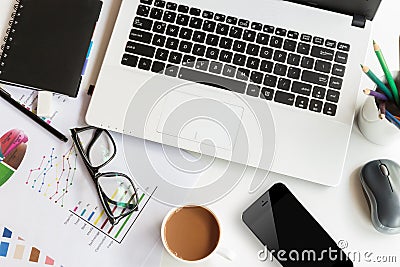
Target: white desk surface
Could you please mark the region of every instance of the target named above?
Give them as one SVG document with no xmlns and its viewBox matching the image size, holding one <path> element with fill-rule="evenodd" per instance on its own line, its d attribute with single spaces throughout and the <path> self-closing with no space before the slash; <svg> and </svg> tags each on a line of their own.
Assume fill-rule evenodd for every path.
<svg viewBox="0 0 400 267">
<path fill-rule="evenodd" d="M 341 185 L 331 188 L 276 174 L 270 174 L 267 180 L 259 190 L 253 194 L 248 193 L 250 178 L 249 174 L 224 198 L 209 206 L 219 217 L 222 227 L 221 246 L 232 249 L 237 255 L 235 262 L 229 262 L 216 254 L 206 262 L 194 265 L 203 266 L 280 266 L 276 263 L 268 262 L 260 262 L 257 258 L 257 253 L 262 247 L 261 243 L 254 237 L 241 221 L 241 213 L 268 188 L 278 180 L 283 181 L 324 228 L 336 241 L 345 240 L 348 244 L 347 252 L 359 252 L 363 255 L 367 252 L 372 252 L 371 259 L 379 255 L 388 255 L 397 257 L 397 263 L 378 263 L 361 261 L 355 262 L 355 266 L 398 266 L 400 261 L 400 236 L 386 236 L 375 231 L 370 221 L 368 207 L 361 190 L 359 179 L 360 167 L 370 160 L 382 158 L 390 158 L 400 163 L 400 143 L 385 147 L 375 145 L 369 142 L 363 137 L 355 124 L 353 130 Z M 400 3 L 395 0 L 383 0 L 374 22 L 372 37 L 380 44 L 385 54 L 388 65 L 395 69 L 399 69 L 399 49 L 400 17 L 398 13 Z M 365 63 L 379 75 L 383 75 L 373 51 L 371 42 Z M 173 259 L 165 252 L 162 258 L 161 266 L 186 266 Z M 120 1 L 113 1 L 109 18 L 115 15 Z M 362 87 L 372 87 L 372 82 L 363 76 Z M 359 105 L 364 101 L 365 97 L 361 93 L 358 100 Z M 296 221 L 293 221 L 293 227 L 296 227 Z M 101 25 L 109 27 L 113 25 Z M 106 43 L 100 46 L 105 47 Z"/>
</svg>

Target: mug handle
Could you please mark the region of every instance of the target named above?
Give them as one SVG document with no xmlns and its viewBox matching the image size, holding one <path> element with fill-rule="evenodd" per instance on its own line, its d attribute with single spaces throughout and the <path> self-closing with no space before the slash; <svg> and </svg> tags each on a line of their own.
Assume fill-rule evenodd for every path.
<svg viewBox="0 0 400 267">
<path fill-rule="evenodd" d="M 234 260 L 236 257 L 236 253 L 232 250 L 227 248 L 221 247 L 222 248 L 218 248 L 216 252 L 219 256 L 221 256 L 226 259 L 230 261 L 234 261 Z"/>
</svg>

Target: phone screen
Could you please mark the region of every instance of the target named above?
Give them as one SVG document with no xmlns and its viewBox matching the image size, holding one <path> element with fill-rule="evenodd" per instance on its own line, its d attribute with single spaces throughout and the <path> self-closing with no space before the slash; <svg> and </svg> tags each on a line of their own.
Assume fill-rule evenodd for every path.
<svg viewBox="0 0 400 267">
<path fill-rule="evenodd" d="M 353 266 L 353 264 L 335 242 L 285 186 L 279 182 L 272 187 L 258 199 L 243 213 L 242 218 L 244 222 L 274 257 L 278 261 L 285 267 L 307 267 L 322 266 L 326 267 L 335 266 Z"/>
</svg>

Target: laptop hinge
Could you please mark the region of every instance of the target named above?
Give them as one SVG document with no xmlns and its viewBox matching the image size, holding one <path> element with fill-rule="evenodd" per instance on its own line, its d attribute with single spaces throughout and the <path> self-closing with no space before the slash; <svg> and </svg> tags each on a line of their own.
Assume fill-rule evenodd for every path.
<svg viewBox="0 0 400 267">
<path fill-rule="evenodd" d="M 354 14 L 353 16 L 352 25 L 353 26 L 361 28 L 365 28 L 366 21 L 366 17 L 361 15 Z"/>
</svg>

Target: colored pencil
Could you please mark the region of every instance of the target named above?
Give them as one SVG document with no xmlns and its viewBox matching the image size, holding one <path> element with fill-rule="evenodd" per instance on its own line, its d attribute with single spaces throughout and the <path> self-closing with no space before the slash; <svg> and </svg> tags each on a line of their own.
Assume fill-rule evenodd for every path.
<svg viewBox="0 0 400 267">
<path fill-rule="evenodd" d="M 400 129 L 400 121 L 393 115 L 388 111 L 386 109 L 386 113 L 385 114 L 387 119 L 392 123 L 398 128 Z"/>
<path fill-rule="evenodd" d="M 361 67 L 363 71 L 377 86 L 377 87 L 381 89 L 384 93 L 390 100 L 394 101 L 393 95 L 392 94 L 390 90 L 375 74 L 366 66 L 361 65 Z"/>
<path fill-rule="evenodd" d="M 374 41 L 373 42 L 374 50 L 376 54 L 383 71 L 384 71 L 387 81 L 388 82 L 393 94 L 394 99 L 397 105 L 400 105 L 400 100 L 398 91 L 392 75 L 388 68 L 387 64 L 385 60 L 382 52 L 378 44 Z"/>
<path fill-rule="evenodd" d="M 386 108 L 386 102 L 382 102 L 384 101 L 380 102 L 379 107 L 379 117 L 380 119 L 384 119 L 385 118 Z"/>
<path fill-rule="evenodd" d="M 387 96 L 379 92 L 374 91 L 369 89 L 364 89 L 363 92 L 367 95 L 372 96 L 379 100 L 385 101 L 389 101 L 388 100 Z"/>
</svg>

